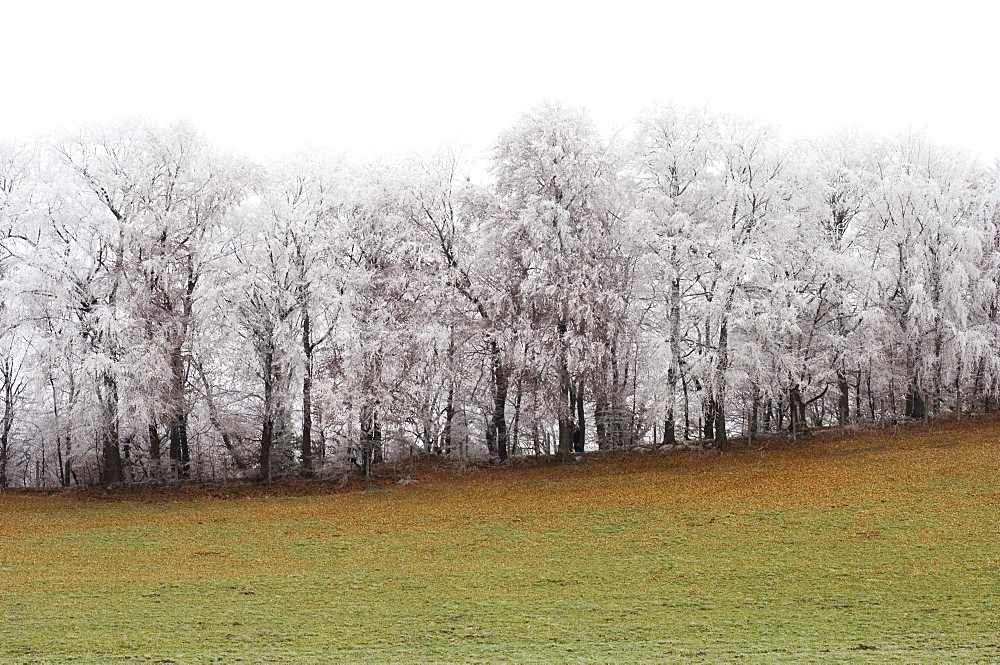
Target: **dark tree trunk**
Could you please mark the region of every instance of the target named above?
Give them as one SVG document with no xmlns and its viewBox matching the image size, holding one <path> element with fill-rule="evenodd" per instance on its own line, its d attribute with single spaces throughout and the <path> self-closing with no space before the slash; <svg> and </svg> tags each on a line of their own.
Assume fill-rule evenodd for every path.
<svg viewBox="0 0 1000 665">
<path fill-rule="evenodd" d="M 866 379 L 866 385 L 871 422 L 875 423 L 877 419 L 875 397 L 872 390 L 871 379 L 871 370 L 869 370 Z"/>
<path fill-rule="evenodd" d="M 918 419 L 923 419 L 926 411 L 924 395 L 921 386 L 921 373 L 918 367 L 919 350 L 915 343 L 909 343 L 906 349 L 906 366 L 910 379 L 904 398 L 904 414 L 907 418 Z"/>
<path fill-rule="evenodd" d="M 728 316 L 732 303 L 734 292 L 730 291 L 720 327 L 719 338 L 719 354 L 717 367 L 715 417 L 715 445 L 719 450 L 728 448 L 728 442 L 726 418 L 726 375 L 728 368 Z"/>
<path fill-rule="evenodd" d="M 117 427 L 112 431 L 106 431 L 102 436 L 102 445 L 103 467 L 102 481 L 104 484 L 117 485 L 124 482 L 124 473 L 120 449 L 117 442 Z"/>
<path fill-rule="evenodd" d="M 520 377 L 517 382 L 512 429 L 510 436 L 509 456 L 515 456 L 518 454 L 519 446 L 521 410 L 522 398 L 522 382 Z"/>
<path fill-rule="evenodd" d="M 314 472 L 312 440 L 312 384 L 313 380 L 311 367 L 307 371 L 307 375 L 303 378 L 302 415 L 301 446 L 300 452 L 301 458 L 301 476 L 310 477 Z M 311 358 L 306 363 L 311 365 Z"/>
<path fill-rule="evenodd" d="M 64 487 L 68 485 L 67 477 L 64 471 L 63 440 L 63 437 L 57 433 L 55 437 L 58 475 L 59 484 Z"/>
<path fill-rule="evenodd" d="M 379 465 L 385 462 L 385 454 L 382 435 L 377 410 L 373 415 L 372 444 L 372 461 L 373 465 Z"/>
<path fill-rule="evenodd" d="M 558 446 L 557 457 L 564 462 L 573 459 L 573 434 L 574 430 L 573 417 L 575 396 L 569 372 L 565 348 L 563 346 L 559 363 L 560 393 L 558 403 Z M 560 323 L 558 329 L 560 336 L 560 343 L 565 344 L 564 339 L 566 328 L 565 324 Z"/>
<path fill-rule="evenodd" d="M 977 365 L 972 388 L 971 400 L 973 400 L 973 409 L 975 408 L 974 403 L 975 399 L 980 396 L 986 394 L 983 389 L 984 383 L 985 363 L 987 362 L 982 357 L 977 364 Z M 988 412 L 986 401 L 984 399 L 983 411 Z"/>
<path fill-rule="evenodd" d="M 921 387 L 920 374 L 917 368 L 917 351 L 912 344 L 907 349 L 906 359 L 910 377 L 910 381 L 905 396 L 904 415 L 909 418 L 916 419 L 923 419 L 926 414 L 926 406 L 924 396 Z"/>
<path fill-rule="evenodd" d="M 488 434 L 488 441 L 492 441 L 493 448 L 490 453 L 495 453 L 498 460 L 504 463 L 508 458 L 508 437 L 505 412 L 508 390 L 508 378 L 507 371 L 503 364 L 499 344 L 494 340 L 490 340 L 491 362 L 491 372 L 493 392 L 493 412 Z"/>
<path fill-rule="evenodd" d="M 312 338 L 311 320 L 307 301 L 303 298 L 301 302 L 302 316 L 302 347 L 304 358 L 304 372 L 302 382 L 302 423 L 300 449 L 300 474 L 304 477 L 311 476 L 314 472 L 312 440 L 312 426 L 313 422 L 312 405 L 312 393 L 314 377 L 314 370 L 313 355 L 315 348 Z"/>
<path fill-rule="evenodd" d="M 793 442 L 797 440 L 802 428 L 801 412 L 799 407 L 802 402 L 798 385 L 793 383 L 789 389 L 789 413 L 790 417 L 789 422 L 791 436 Z"/>
<path fill-rule="evenodd" d="M 157 426 L 154 422 L 148 425 L 148 432 L 149 454 L 152 461 L 157 468 L 161 460 L 161 440 Z"/>
<path fill-rule="evenodd" d="M 687 379 L 682 375 L 681 381 L 684 399 L 684 432 L 683 436 L 685 441 L 690 440 L 691 425 L 690 418 L 690 398 Z"/>
<path fill-rule="evenodd" d="M 63 430 L 60 419 L 59 398 L 54 379 L 50 373 L 49 382 L 52 393 L 53 416 L 54 420 L 57 460 L 59 467 L 59 480 L 61 486 L 68 487 L 70 483 L 70 475 L 71 469 L 69 457 L 71 449 L 72 435 L 68 433 L 62 434 Z M 74 391 L 74 383 L 71 376 L 70 381 L 70 404 L 73 400 Z M 1 474 L 7 466 L 3 462 L 0 469 Z"/>
<path fill-rule="evenodd" d="M 663 427 L 663 445 L 675 445 L 677 441 L 676 438 L 675 425 L 673 413 L 673 409 L 669 408 L 667 416 L 664 418 Z"/>
<path fill-rule="evenodd" d="M 905 406 L 904 415 L 909 418 L 916 419 L 925 419 L 926 409 L 924 398 L 915 380 L 910 385 L 905 396 Z"/>
<path fill-rule="evenodd" d="M 8 451 L 9 445 L 9 438 L 7 432 L 2 432 L 0 435 L 0 490 L 7 488 L 8 480 L 7 473 L 8 459 L 9 455 Z"/>
<path fill-rule="evenodd" d="M 260 455 L 259 459 L 261 479 L 270 484 L 272 471 L 271 460 L 271 454 L 274 436 L 274 419 L 269 415 L 265 415 L 262 425 Z"/>
<path fill-rule="evenodd" d="M 262 368 L 264 396 L 263 414 L 261 434 L 260 455 L 259 459 L 261 479 L 270 484 L 272 472 L 272 449 L 275 438 L 275 397 L 274 352 L 272 348 L 266 348 L 262 355 Z"/>
<path fill-rule="evenodd" d="M 837 375 L 839 392 L 838 409 L 838 423 L 842 431 L 849 424 L 850 412 L 850 399 L 849 390 L 850 388 L 847 376 L 843 371 L 838 371 Z"/>
<path fill-rule="evenodd" d="M 103 379 L 103 393 L 102 397 L 104 412 L 104 420 L 100 437 L 103 464 L 101 474 L 101 481 L 106 484 L 113 485 L 121 484 L 124 480 L 124 475 L 120 449 L 119 432 L 119 416 L 118 412 L 119 400 L 116 380 L 110 375 L 105 375 Z"/>
<path fill-rule="evenodd" d="M 962 373 L 963 367 L 962 358 L 959 356 L 957 363 L 954 383 L 955 399 L 955 412 L 958 418 L 961 419 L 964 409 L 963 395 L 962 388 Z"/>
<path fill-rule="evenodd" d="M 2 371 L 4 408 L 2 419 L 0 423 L 0 489 L 6 489 L 8 484 L 7 470 L 9 459 L 10 434 L 13 428 L 15 400 L 15 387 L 14 366 L 11 358 L 5 358 L 0 369 Z"/>
<path fill-rule="evenodd" d="M 190 455 L 187 434 L 187 416 L 183 412 L 174 414 L 171 420 L 169 434 L 170 444 L 171 460 L 176 466 L 177 472 L 180 478 L 187 478 L 190 474 Z"/>
<path fill-rule="evenodd" d="M 577 429 L 574 438 L 574 452 L 583 453 L 585 449 L 586 433 L 586 428 L 584 404 L 584 384 L 581 380 L 577 385 L 576 400 L 577 422 Z"/>
<path fill-rule="evenodd" d="M 717 405 L 715 412 L 715 447 L 721 450 L 728 448 L 728 441 L 726 419 L 726 411 L 721 405 Z"/>
<path fill-rule="evenodd" d="M 716 403 L 714 398 L 708 398 L 703 409 L 703 438 L 706 440 L 714 440 L 715 436 L 716 408 Z"/>
<path fill-rule="evenodd" d="M 571 420 L 563 414 L 558 421 L 558 446 L 557 455 L 560 460 L 565 461 L 572 459 L 572 450 L 573 452 L 572 439 L 573 429 Z"/>
<path fill-rule="evenodd" d="M 171 352 L 172 389 L 171 394 L 171 406 L 172 410 L 169 425 L 170 458 L 176 469 L 176 473 L 182 478 L 189 477 L 190 459 L 187 432 L 187 416 L 185 402 L 186 375 L 182 348 L 176 347 Z"/>
<path fill-rule="evenodd" d="M 855 383 L 855 418 L 859 423 L 863 420 L 862 401 L 861 378 L 862 371 L 858 370 Z"/>
<path fill-rule="evenodd" d="M 372 420 L 372 415 L 369 409 L 362 408 L 360 429 L 359 436 L 359 449 L 361 460 L 361 466 L 362 474 L 366 477 L 371 477 L 371 458 L 373 445 Z"/>
<path fill-rule="evenodd" d="M 361 408 L 360 421 L 360 439 L 359 444 L 362 461 L 361 461 L 362 474 L 366 477 L 371 477 L 373 465 L 381 462 L 382 455 L 381 450 L 382 446 L 381 433 L 376 409 L 372 406 L 367 405 Z"/>
<path fill-rule="evenodd" d="M 677 259 L 678 249 L 675 243 L 671 249 L 671 263 L 674 268 L 675 274 L 670 283 L 670 309 L 669 314 L 670 336 L 670 351 L 671 355 L 667 378 L 668 387 L 667 406 L 663 425 L 664 429 L 663 445 L 674 445 L 676 441 L 675 409 L 677 385 L 680 372 L 681 357 L 680 352 L 680 324 L 681 302 L 679 270 L 677 266 Z"/>
<path fill-rule="evenodd" d="M 608 433 L 607 423 L 608 413 L 608 404 L 607 399 L 602 389 L 596 396 L 595 401 L 594 420 L 597 443 L 600 450 L 605 450 L 611 448 Z"/>
<path fill-rule="evenodd" d="M 453 440 L 453 423 L 455 414 L 454 401 L 454 385 L 449 387 L 446 405 L 445 414 L 446 418 L 443 433 L 443 451 L 446 456 L 450 456 L 452 451 Z"/>
</svg>

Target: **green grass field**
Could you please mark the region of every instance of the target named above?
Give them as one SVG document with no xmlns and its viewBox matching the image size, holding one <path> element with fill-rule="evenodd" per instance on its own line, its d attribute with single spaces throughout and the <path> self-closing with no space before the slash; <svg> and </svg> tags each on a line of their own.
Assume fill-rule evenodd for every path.
<svg viewBox="0 0 1000 665">
<path fill-rule="evenodd" d="M 47 495 L 6 492 L 0 498 L 0 662 L 72 662 L 757 662 L 1000 663 L 1000 421 L 980 419 L 973 424 L 943 423 L 905 433 L 814 438 L 805 444 L 733 452 L 619 456 L 580 464 L 436 472 L 408 485 L 383 483 L 337 494 L 170 501 L 109 500 L 75 492 Z"/>
</svg>

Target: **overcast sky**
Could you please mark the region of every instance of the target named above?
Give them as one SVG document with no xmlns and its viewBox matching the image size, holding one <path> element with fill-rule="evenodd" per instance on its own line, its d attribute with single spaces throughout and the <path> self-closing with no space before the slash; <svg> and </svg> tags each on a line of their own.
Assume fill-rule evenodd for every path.
<svg viewBox="0 0 1000 665">
<path fill-rule="evenodd" d="M 0 81 L 0 138 L 15 139 L 127 116 L 143 116 L 156 121 L 190 120 L 213 142 L 259 158 L 312 146 L 357 154 L 434 147 L 456 139 L 485 150 L 497 134 L 537 102 L 548 97 L 588 108 L 603 131 L 626 127 L 644 104 L 669 102 L 746 113 L 780 125 L 789 135 L 818 134 L 846 124 L 885 133 L 921 128 L 939 140 L 972 148 L 991 164 L 1000 154 L 1000 36 L 1000 11 L 987 2 L 884 3 L 877 0 L 825 2 L 688 1 L 681 3 L 499 1 L 487 2 L 226 2 L 199 0 L 52 3 L 42 0 L 5 6 L 0 28 L 5 61 Z"/>
</svg>

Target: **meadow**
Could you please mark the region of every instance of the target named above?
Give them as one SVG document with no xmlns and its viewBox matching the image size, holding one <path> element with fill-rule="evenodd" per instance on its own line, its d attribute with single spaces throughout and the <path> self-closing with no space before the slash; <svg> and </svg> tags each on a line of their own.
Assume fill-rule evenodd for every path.
<svg viewBox="0 0 1000 665">
<path fill-rule="evenodd" d="M 757 450 L 590 456 L 581 464 L 528 464 L 415 473 L 406 485 L 389 478 L 333 493 L 294 496 L 258 487 L 253 496 L 207 490 L 189 497 L 76 492 L 0 494 L 0 663 L 431 662 L 979 663 L 1000 661 L 1000 420 L 980 419 L 842 436 L 825 432 L 796 445 L 774 437 Z"/>
</svg>

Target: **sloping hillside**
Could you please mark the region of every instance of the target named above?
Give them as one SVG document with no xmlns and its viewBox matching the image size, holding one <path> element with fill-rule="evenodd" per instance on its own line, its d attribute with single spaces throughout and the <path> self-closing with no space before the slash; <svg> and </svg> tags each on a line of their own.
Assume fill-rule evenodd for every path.
<svg viewBox="0 0 1000 665">
<path fill-rule="evenodd" d="M 1000 526 L 1000 420 L 982 419 L 839 437 L 829 432 L 795 445 L 774 438 L 761 450 L 593 456 L 576 465 L 529 464 L 487 469 L 396 469 L 414 482 L 399 484 L 393 478 L 326 495 L 278 496 L 283 490 L 261 487 L 262 496 L 220 499 L 221 488 L 201 488 L 195 500 L 125 501 L 78 493 L 0 495 L 0 662 L 139 660 L 164 662 L 253 661 L 395 661 L 982 662 L 1000 659 Z"/>
</svg>

